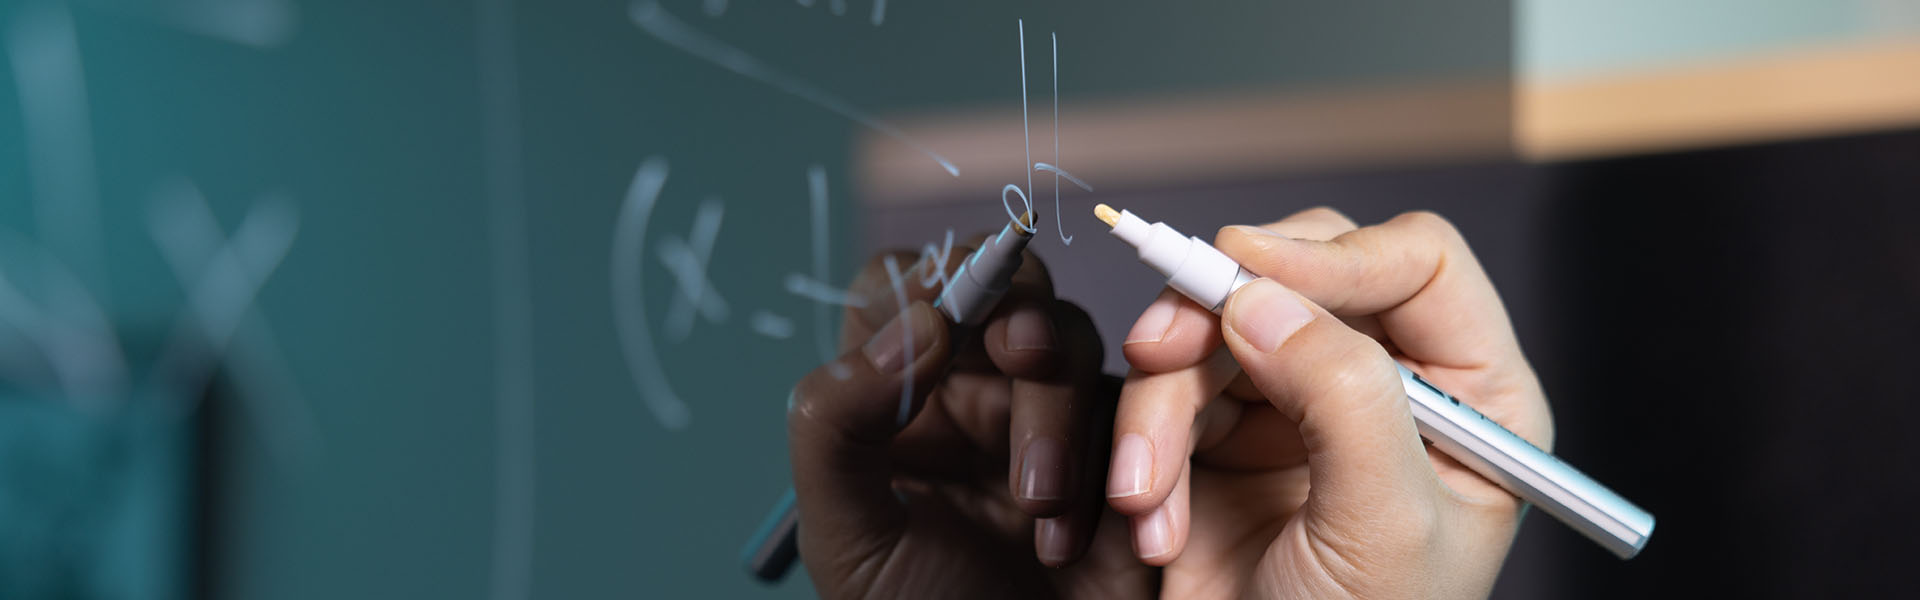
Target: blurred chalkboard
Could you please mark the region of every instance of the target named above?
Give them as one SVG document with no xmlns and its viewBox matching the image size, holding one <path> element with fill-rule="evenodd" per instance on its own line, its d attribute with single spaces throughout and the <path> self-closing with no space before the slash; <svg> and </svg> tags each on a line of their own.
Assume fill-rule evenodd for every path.
<svg viewBox="0 0 1920 600">
<path fill-rule="evenodd" d="M 200 593 L 239 598 L 723 596 L 806 594 L 803 580 L 766 592 L 740 575 L 734 552 L 786 483 L 784 408 L 788 385 L 818 362 L 837 325 L 817 301 L 860 263 L 862 219 L 848 155 L 854 135 L 888 131 L 890 115 L 1019 105 L 1024 91 L 1036 108 L 1059 94 L 1079 98 L 1153 97 L 1249 88 L 1301 88 L 1504 73 L 1512 24 L 1505 3 L 1107 2 L 923 2 L 912 0 L 477 2 L 306 2 L 295 0 L 9 0 L 0 4 L 0 226 L 13 259 L 7 262 L 0 360 L 19 412 L 76 421 L 73 436 L 131 439 L 158 431 L 160 448 L 209 437 L 203 473 L 184 467 L 99 493 L 124 498 L 176 498 L 180 487 L 203 488 L 213 512 L 163 502 L 123 525 L 158 540 L 136 552 L 69 553 L 62 564 L 0 567 L 34 574 L 67 568 L 71 597 L 179 597 Z M 107 472 L 109 460 L 8 428 L 6 447 L 60 466 L 44 481 L 6 469 L 8 491 Z M 231 392 L 218 402 L 180 405 L 223 413 L 206 432 L 182 414 L 128 412 L 140 397 L 200 397 L 210 381 Z M 128 592 L 83 583 L 119 563 L 178 574 L 192 561 L 205 581 L 159 577 L 156 586 Z M 925 154 L 927 169 L 997 169 L 1024 186 L 1018 147 L 994 164 L 948 164 L 898 130 L 899 152 Z M 951 225 L 963 235 L 1004 219 L 999 196 L 981 195 L 978 221 Z M 9 556 L 37 542 L 8 534 Z M 127 358 L 127 347 L 158 348 L 151 357 Z M 1053 117 L 1035 108 L 1036 133 Z M 10 526 L 29 513 L 0 512 Z"/>
</svg>

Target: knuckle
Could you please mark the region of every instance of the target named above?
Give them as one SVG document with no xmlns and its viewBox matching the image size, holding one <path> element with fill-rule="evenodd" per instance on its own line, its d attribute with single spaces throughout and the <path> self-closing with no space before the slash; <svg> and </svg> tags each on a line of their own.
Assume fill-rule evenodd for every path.
<svg viewBox="0 0 1920 600">
<path fill-rule="evenodd" d="M 824 396 L 822 388 L 824 384 L 820 376 L 828 368 L 824 366 L 810 373 L 799 381 L 790 392 L 788 400 L 788 422 L 790 430 L 805 429 L 807 425 L 819 419 L 819 410 L 818 399 Z"/>
<path fill-rule="evenodd" d="M 858 365 L 849 366 L 849 362 L 859 359 L 842 356 L 819 366 L 809 372 L 798 381 L 789 393 L 789 419 L 818 419 L 824 416 L 828 404 L 837 398 L 857 393 L 872 385 L 867 381 L 872 378 Z"/>
<path fill-rule="evenodd" d="M 864 402 L 874 396 L 873 390 L 878 381 L 857 370 L 846 370 L 843 360 L 823 365 L 802 378 L 790 393 L 787 421 L 789 441 L 799 447 L 859 445 L 883 443 L 891 418 L 891 412 L 863 410 Z"/>
<path fill-rule="evenodd" d="M 806 446 L 802 442 L 811 438 L 818 432 L 824 429 L 827 424 L 820 413 L 820 407 L 797 393 L 787 415 L 787 429 L 789 441 L 797 448 Z"/>
<path fill-rule="evenodd" d="M 1334 348 L 1322 355 L 1321 389 L 1331 393 L 1354 394 L 1364 397 L 1391 397 L 1391 385 L 1398 385 L 1397 373 L 1390 365 L 1390 360 L 1378 343 L 1357 335 L 1345 336 L 1339 348 Z"/>
<path fill-rule="evenodd" d="M 1395 221 L 1400 221 L 1415 227 L 1435 230 L 1444 229 L 1450 229 L 1452 226 L 1450 222 L 1438 213 L 1430 210 L 1416 210 L 1403 213 L 1395 217 Z"/>
<path fill-rule="evenodd" d="M 1455 242 L 1464 238 L 1453 223 L 1436 212 L 1425 210 L 1405 212 L 1393 220 L 1407 228 L 1446 242 Z"/>
</svg>

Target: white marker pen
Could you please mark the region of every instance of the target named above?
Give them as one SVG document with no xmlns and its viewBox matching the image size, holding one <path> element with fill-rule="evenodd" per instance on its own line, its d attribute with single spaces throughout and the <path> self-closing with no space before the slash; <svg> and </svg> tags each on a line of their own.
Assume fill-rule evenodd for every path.
<svg viewBox="0 0 1920 600">
<path fill-rule="evenodd" d="M 1477 473 L 1570 526 L 1623 559 L 1632 558 L 1644 547 L 1654 528 L 1653 516 L 1589 477 L 1514 434 L 1397 363 L 1421 436 Z M 1138 248 L 1140 261 L 1168 276 L 1168 285 L 1218 314 L 1231 292 L 1258 278 L 1206 242 L 1180 233 L 1162 222 L 1149 224 L 1130 212 L 1118 212 L 1103 203 L 1095 208 L 1096 216 L 1112 227 L 1111 234 Z"/>
</svg>

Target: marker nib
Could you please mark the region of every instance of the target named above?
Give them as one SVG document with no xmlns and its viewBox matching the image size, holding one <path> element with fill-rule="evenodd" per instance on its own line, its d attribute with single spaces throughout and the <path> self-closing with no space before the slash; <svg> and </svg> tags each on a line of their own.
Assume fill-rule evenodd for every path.
<svg viewBox="0 0 1920 600">
<path fill-rule="evenodd" d="M 1095 206 L 1094 211 L 1095 216 L 1110 227 L 1117 226 L 1120 216 L 1119 212 L 1103 203 Z"/>
</svg>

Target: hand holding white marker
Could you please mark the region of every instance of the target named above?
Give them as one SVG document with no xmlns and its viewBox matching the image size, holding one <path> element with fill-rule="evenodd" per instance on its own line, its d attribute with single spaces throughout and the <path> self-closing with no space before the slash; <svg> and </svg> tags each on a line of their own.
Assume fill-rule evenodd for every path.
<svg viewBox="0 0 1920 600">
<path fill-rule="evenodd" d="M 1551 423 L 1543 396 L 1515 341 L 1496 294 L 1456 231 L 1431 214 L 1412 214 L 1363 230 L 1330 210 L 1309 211 L 1263 228 L 1237 227 L 1222 230 L 1218 248 L 1103 206 L 1096 213 L 1122 238 L 1139 247 L 1142 260 L 1169 275 L 1171 288 L 1141 318 L 1125 347 L 1135 370 L 1122 393 L 1108 496 L 1115 509 L 1132 516 L 1136 552 L 1148 564 L 1166 565 L 1164 591 L 1293 596 L 1326 593 L 1418 597 L 1479 597 L 1490 589 L 1519 520 L 1519 494 L 1623 556 L 1631 556 L 1651 533 L 1652 517 L 1525 441 L 1550 447 Z M 1513 434 L 1390 361 L 1388 353 L 1468 397 L 1481 411 L 1513 427 Z M 1420 434 L 1435 442 L 1423 452 Z"/>
</svg>

